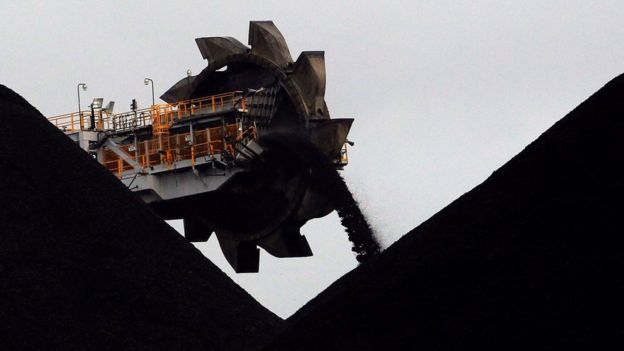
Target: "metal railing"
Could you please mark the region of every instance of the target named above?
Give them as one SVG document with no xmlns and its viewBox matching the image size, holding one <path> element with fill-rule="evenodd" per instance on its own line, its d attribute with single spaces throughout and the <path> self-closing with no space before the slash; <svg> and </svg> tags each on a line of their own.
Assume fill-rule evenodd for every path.
<svg viewBox="0 0 624 351">
<path fill-rule="evenodd" d="M 47 119 L 55 126 L 63 131 L 68 132 L 72 132 L 77 130 L 86 129 L 85 126 L 85 120 L 90 116 L 90 112 L 83 111 L 79 113 L 74 112 L 67 114 L 50 117 Z"/>
<path fill-rule="evenodd" d="M 92 117 L 91 111 L 74 112 L 47 118 L 53 125 L 65 132 L 93 129 L 103 131 L 123 132 L 151 125 L 158 128 L 165 128 L 175 122 L 184 120 L 194 116 L 222 111 L 233 108 L 246 109 L 246 102 L 242 91 L 235 91 L 226 93 L 181 101 L 171 104 L 156 104 L 148 108 L 116 114 L 110 114 L 97 109 Z M 91 126 L 91 120 L 95 122 Z"/>
<path fill-rule="evenodd" d="M 206 127 L 184 133 L 170 133 L 169 129 L 175 123 L 194 117 L 234 109 L 246 111 L 246 99 L 241 90 L 227 93 L 181 101 L 171 104 L 155 104 L 148 108 L 116 114 L 109 114 L 102 110 L 95 110 L 93 117 L 91 111 L 84 111 L 49 117 L 48 120 L 58 128 L 66 132 L 73 132 L 81 130 L 111 131 L 121 133 L 149 126 L 152 126 L 152 138 L 118 146 L 129 158 L 136 161 L 143 171 L 159 165 L 171 168 L 179 161 L 189 161 L 193 167 L 200 158 L 214 159 L 217 154 L 236 156 L 236 144 L 245 139 L 256 138 L 256 128 L 252 126 L 244 130 L 242 122 L 238 119 L 236 124 L 225 124 L 215 127 Z M 103 146 L 100 162 L 120 179 L 126 171 L 133 170 L 133 166 L 106 146 Z"/>
<path fill-rule="evenodd" d="M 176 162 L 190 160 L 191 166 L 195 166 L 198 159 L 203 158 L 213 159 L 215 155 L 227 153 L 235 157 L 237 152 L 235 144 L 245 138 L 255 138 L 255 128 L 251 127 L 243 132 L 240 124 L 228 124 L 223 126 L 194 130 L 193 132 L 179 133 L 168 135 L 164 134 L 133 144 L 120 145 L 121 150 L 138 163 L 143 170 L 159 165 L 163 165 L 172 168 Z M 107 169 L 121 178 L 124 172 L 134 168 L 108 148 L 104 146 L 101 162 Z"/>
</svg>

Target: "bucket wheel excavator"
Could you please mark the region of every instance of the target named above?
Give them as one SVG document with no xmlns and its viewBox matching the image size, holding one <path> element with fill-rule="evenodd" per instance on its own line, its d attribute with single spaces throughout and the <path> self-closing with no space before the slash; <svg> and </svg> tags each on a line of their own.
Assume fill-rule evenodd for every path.
<svg viewBox="0 0 624 351">
<path fill-rule="evenodd" d="M 166 103 L 122 114 L 112 114 L 111 109 L 91 105 L 91 112 L 80 112 L 64 125 L 61 117 L 50 118 L 109 169 L 165 219 L 183 219 L 186 238 L 190 241 L 207 241 L 214 232 L 226 258 L 236 272 L 258 272 L 260 247 L 275 257 L 303 257 L 312 255 L 312 250 L 300 229 L 308 220 L 325 216 L 337 208 L 336 171 L 347 165 L 346 152 L 347 135 L 354 120 L 349 118 L 331 118 L 324 98 L 326 82 L 324 51 L 305 51 L 294 61 L 284 38 L 272 21 L 251 21 L 247 46 L 232 37 L 207 37 L 195 39 L 202 55 L 209 65 L 196 76 L 188 74 L 160 96 Z"/>
<path fill-rule="evenodd" d="M 192 241 L 206 240 L 214 231 L 225 256 L 237 272 L 258 271 L 259 253 L 257 245 L 276 257 L 299 257 L 312 255 L 312 251 L 300 229 L 309 219 L 323 217 L 335 209 L 315 177 L 313 164 L 327 160 L 340 168 L 345 159 L 341 155 L 353 119 L 331 119 L 324 97 L 326 85 L 324 51 L 303 51 L 294 62 L 284 38 L 273 22 L 250 22 L 248 46 L 231 37 L 209 37 L 195 39 L 201 53 L 209 65 L 197 76 L 183 78 L 161 96 L 162 100 L 172 103 L 190 98 L 209 96 L 230 91 L 243 91 L 247 96 L 248 117 L 255 122 L 257 138 L 247 145 L 242 145 L 238 164 L 242 169 L 216 190 L 174 200 L 155 202 L 151 205 L 165 218 L 183 218 L 187 238 Z"/>
</svg>

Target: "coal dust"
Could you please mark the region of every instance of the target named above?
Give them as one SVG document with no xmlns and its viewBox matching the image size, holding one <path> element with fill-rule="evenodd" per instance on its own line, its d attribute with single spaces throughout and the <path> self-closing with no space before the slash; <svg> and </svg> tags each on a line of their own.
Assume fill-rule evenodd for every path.
<svg viewBox="0 0 624 351">
<path fill-rule="evenodd" d="M 331 201 L 339 216 L 342 224 L 348 234 L 348 238 L 353 245 L 352 250 L 356 255 L 356 259 L 361 263 L 366 261 L 381 252 L 381 248 L 379 243 L 374 234 L 372 229 L 354 197 L 344 180 L 337 170 L 335 165 L 321 152 L 313 146 L 308 144 L 306 148 L 299 144 L 299 150 L 304 150 L 305 154 L 304 157 L 310 162 L 314 180 L 317 189 L 321 192 Z"/>
<path fill-rule="evenodd" d="M 322 195 L 329 200 L 337 212 L 353 246 L 352 250 L 356 255 L 358 262 L 364 262 L 381 252 L 381 248 L 367 220 L 350 190 L 339 173 L 335 164 L 321 151 L 310 142 L 293 134 L 274 134 L 263 137 L 261 142 L 266 146 L 277 148 L 279 156 L 279 164 L 283 166 L 289 164 L 294 168 L 310 172 L 309 185 L 314 192 Z"/>
<path fill-rule="evenodd" d="M 337 171 L 333 169 L 333 172 L 328 171 L 325 179 L 329 186 L 327 194 L 333 203 L 350 240 L 353 245 L 352 249 L 356 254 L 356 259 L 360 262 L 364 262 L 380 252 L 381 248 L 369 224 L 349 189 L 343 179 Z"/>
</svg>

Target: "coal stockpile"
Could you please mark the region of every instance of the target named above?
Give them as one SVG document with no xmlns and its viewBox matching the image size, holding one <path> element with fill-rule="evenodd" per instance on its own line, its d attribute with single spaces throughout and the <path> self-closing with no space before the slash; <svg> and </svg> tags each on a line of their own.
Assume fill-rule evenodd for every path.
<svg viewBox="0 0 624 351">
<path fill-rule="evenodd" d="M 291 317 L 288 328 L 267 350 L 440 350 L 463 349 L 615 349 L 623 347 L 624 285 L 624 122 L 624 76 L 619 76 L 589 98 L 476 188 L 464 195 L 402 238 L 380 255 L 346 275 Z"/>
<path fill-rule="evenodd" d="M 284 322 L 260 305 L 158 217 L 106 170 L 49 123 L 39 112 L 11 90 L 0 85 L 0 348 L 22 350 L 254 350 L 264 345 Z"/>
</svg>

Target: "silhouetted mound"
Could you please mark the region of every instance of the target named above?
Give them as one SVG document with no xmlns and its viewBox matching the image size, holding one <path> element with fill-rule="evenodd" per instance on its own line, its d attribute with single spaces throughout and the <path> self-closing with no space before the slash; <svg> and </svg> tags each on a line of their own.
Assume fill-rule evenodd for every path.
<svg viewBox="0 0 624 351">
<path fill-rule="evenodd" d="M 611 82 L 550 129 L 483 183 L 457 200 L 401 239 L 379 256 L 346 275 L 290 318 L 290 327 L 268 350 L 343 350 L 566 349 L 584 347 L 588 349 L 620 349 L 624 343 L 624 174 L 624 75 Z"/>
<path fill-rule="evenodd" d="M 79 349 L 126 350 L 248 350 L 262 347 L 281 324 L 281 320 L 260 305 L 160 219 L 107 171 L 50 124 L 26 101 L 5 87 L 0 87 L 0 348 L 26 350 L 75 350 Z"/>
</svg>

